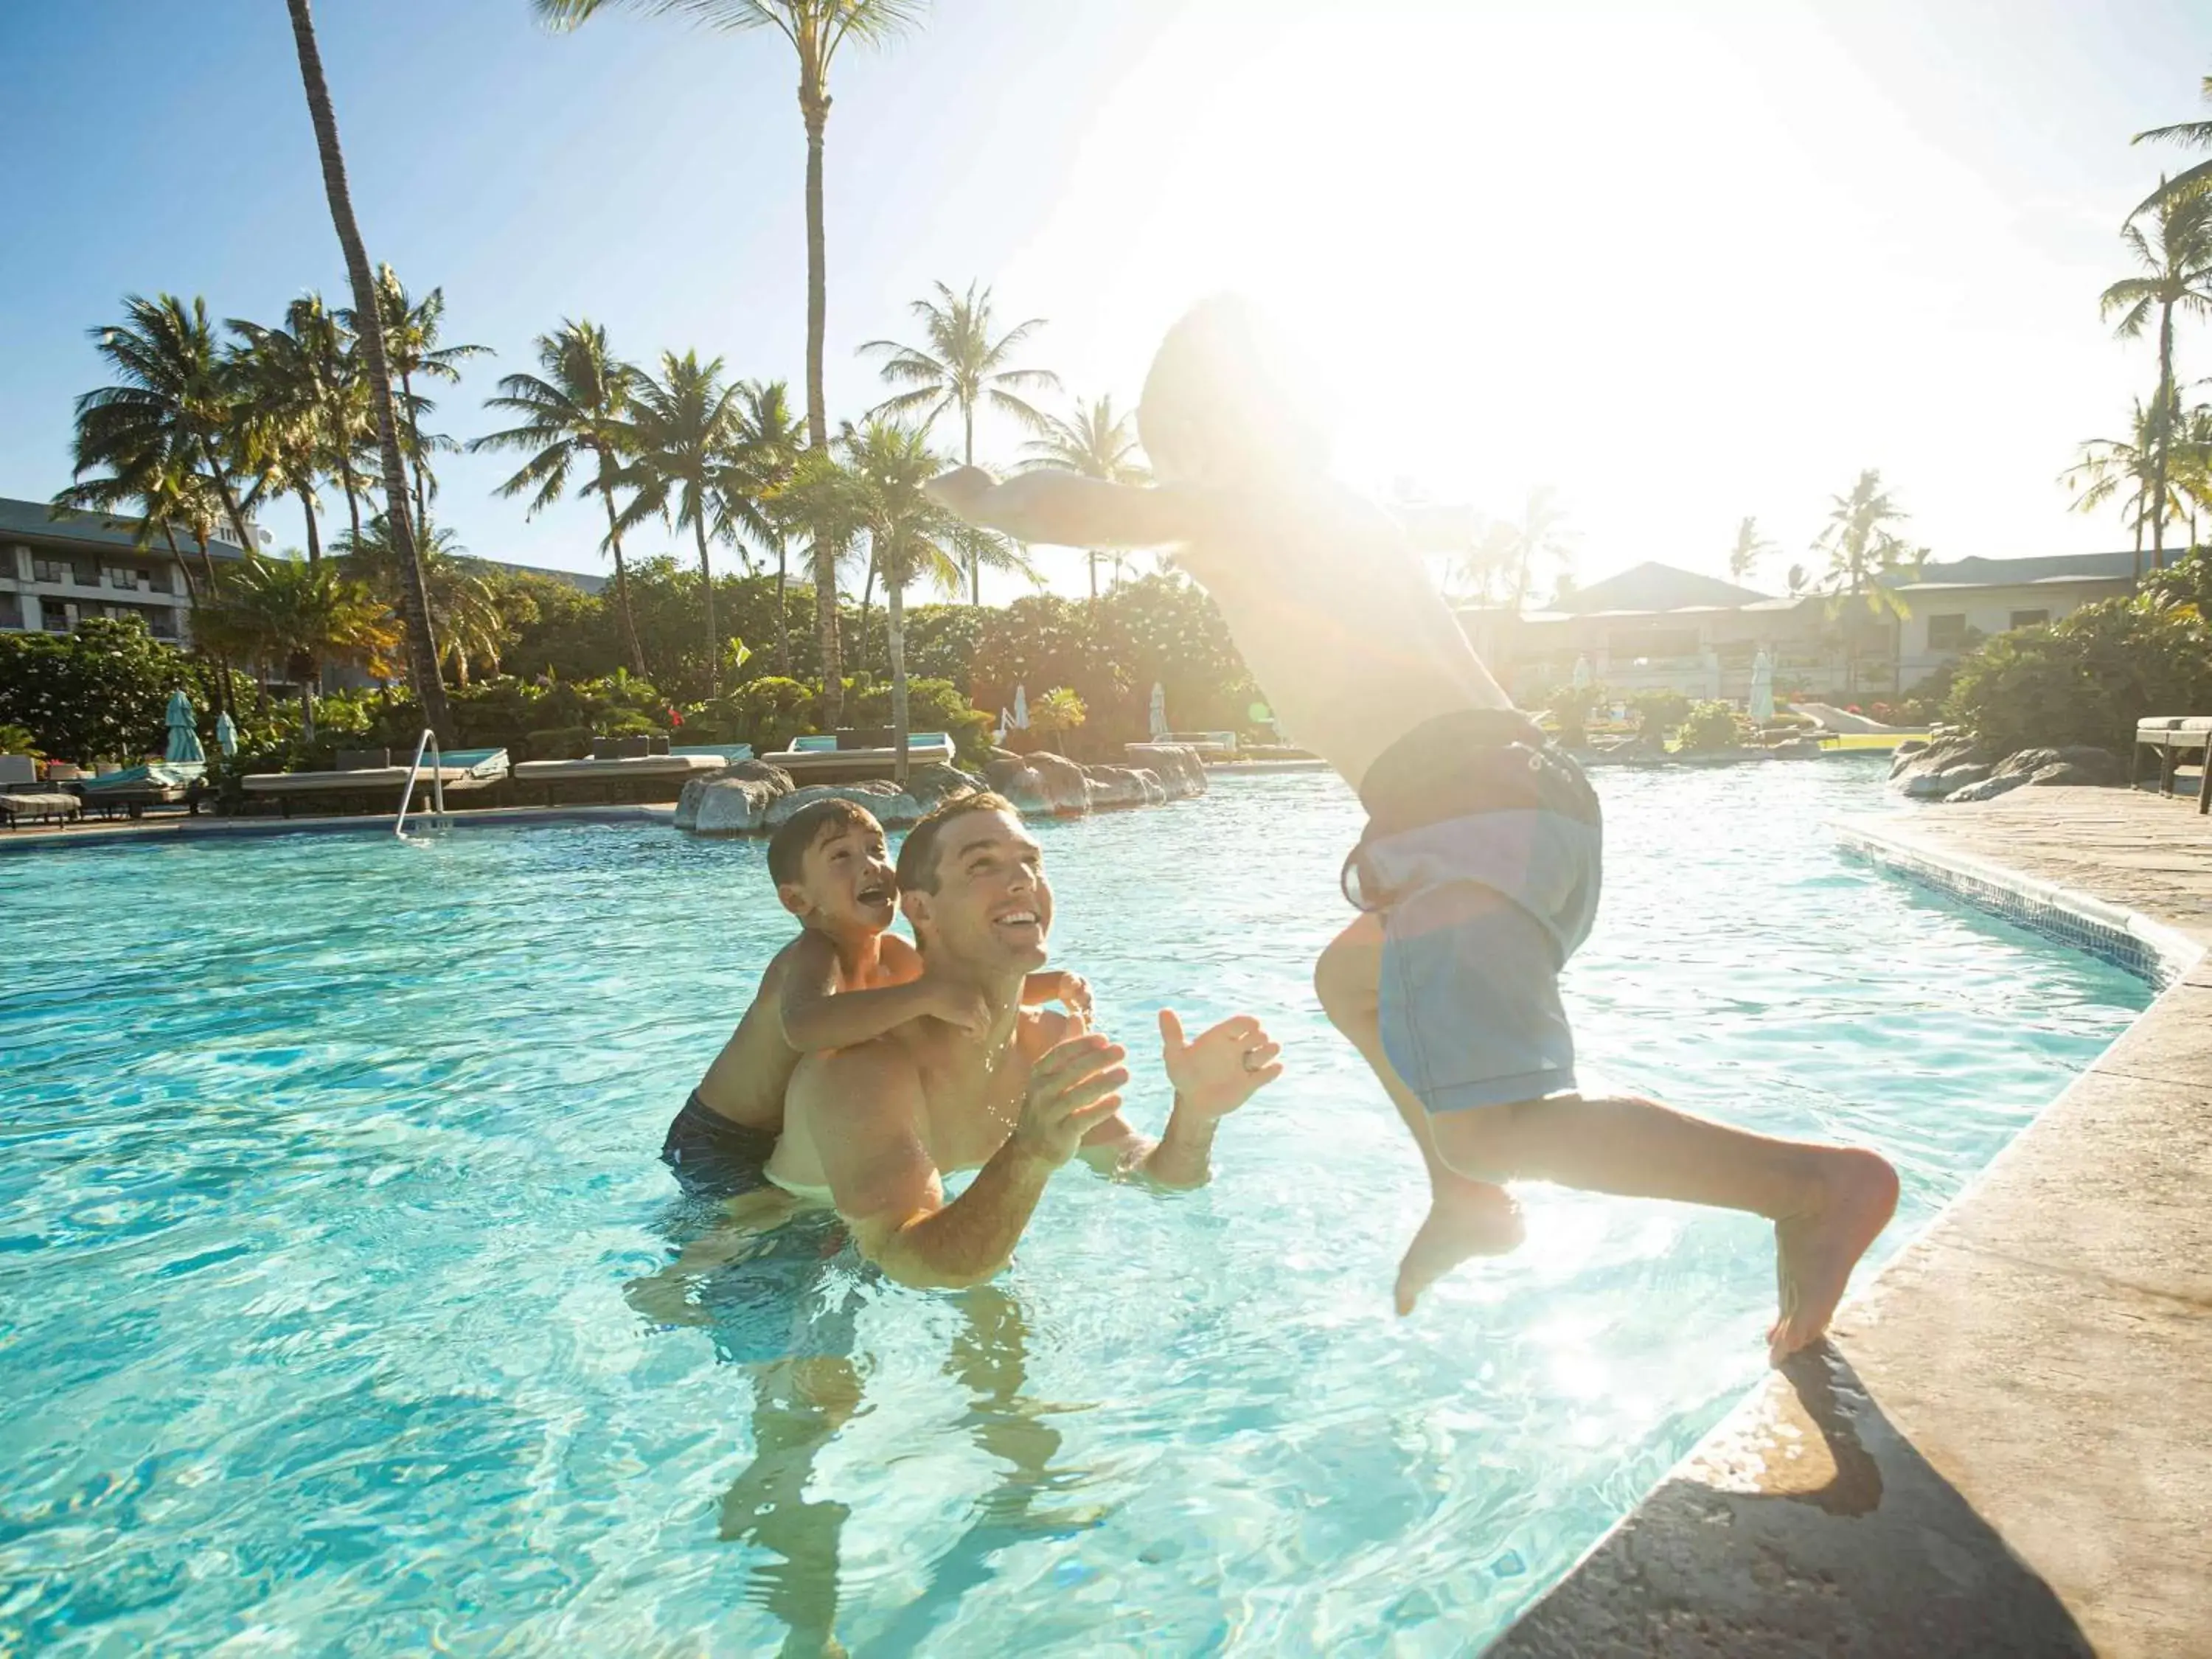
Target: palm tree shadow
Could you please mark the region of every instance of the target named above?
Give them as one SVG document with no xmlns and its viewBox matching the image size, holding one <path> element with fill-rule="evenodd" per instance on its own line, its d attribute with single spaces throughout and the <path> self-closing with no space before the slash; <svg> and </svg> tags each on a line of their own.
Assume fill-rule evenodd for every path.
<svg viewBox="0 0 2212 1659">
<path fill-rule="evenodd" d="M 2074 1659 L 2094 1650 L 2054 1591 L 1889 1419 L 1849 1363 L 1826 1342 L 1790 1359 L 1769 1409 L 1727 1427 L 1674 1474 L 1489 1650 L 1490 1659 L 1557 1659 L 1601 1653 L 1772 1656 L 2005 1655 L 2016 1659 Z"/>
</svg>

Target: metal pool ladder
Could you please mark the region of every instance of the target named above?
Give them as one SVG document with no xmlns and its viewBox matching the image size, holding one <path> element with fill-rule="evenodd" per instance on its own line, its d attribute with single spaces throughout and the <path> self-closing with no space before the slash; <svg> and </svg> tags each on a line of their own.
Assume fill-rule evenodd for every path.
<svg viewBox="0 0 2212 1659">
<path fill-rule="evenodd" d="M 394 835 L 404 839 L 406 820 L 412 793 L 417 780 L 426 746 L 432 757 L 431 799 L 432 802 L 431 823 L 437 828 L 450 827 L 443 800 L 441 755 L 434 730 L 426 727 L 420 736 L 395 818 Z"/>
</svg>

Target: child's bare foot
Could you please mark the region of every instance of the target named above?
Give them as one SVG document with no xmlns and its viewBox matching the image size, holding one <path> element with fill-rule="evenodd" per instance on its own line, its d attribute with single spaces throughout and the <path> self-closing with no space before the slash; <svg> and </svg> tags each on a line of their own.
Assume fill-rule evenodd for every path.
<svg viewBox="0 0 2212 1659">
<path fill-rule="evenodd" d="M 1484 1182 L 1457 1180 L 1434 1188 L 1431 1209 L 1402 1260 L 1395 1284 L 1395 1309 L 1401 1316 L 1411 1313 L 1420 1294 L 1433 1282 L 1471 1256 L 1506 1254 L 1519 1246 L 1526 1232 L 1517 1206 L 1504 1188 Z"/>
<path fill-rule="evenodd" d="M 1899 1182 L 1895 1170 L 1877 1153 L 1860 1149 L 1837 1149 L 1824 1155 L 1823 1195 L 1815 1209 L 1776 1222 L 1780 1316 L 1769 1334 L 1771 1363 L 1776 1365 L 1821 1337 L 1846 1288 L 1855 1265 L 1892 1218 L 1898 1200 Z"/>
</svg>

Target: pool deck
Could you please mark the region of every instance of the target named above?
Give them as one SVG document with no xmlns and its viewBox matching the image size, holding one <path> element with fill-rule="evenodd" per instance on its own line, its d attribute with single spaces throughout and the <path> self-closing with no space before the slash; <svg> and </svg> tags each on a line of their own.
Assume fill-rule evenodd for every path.
<svg viewBox="0 0 2212 1659">
<path fill-rule="evenodd" d="M 1767 1379 L 1645 1501 L 1489 1650 L 1498 1659 L 1630 1659 L 1630 1656 L 2112 1656 L 2118 1659 L 2201 1659 L 2212 1650 L 2212 842 L 2192 803 L 2118 790 L 2027 788 L 1996 799 L 1843 825 L 1875 858 L 1988 874 L 1991 866 L 2086 897 L 2082 914 L 2133 913 L 2161 945 L 2171 981 L 2149 1010 L 2010 1146 L 1977 1182 L 1845 1304 L 1826 1343 Z"/>
</svg>

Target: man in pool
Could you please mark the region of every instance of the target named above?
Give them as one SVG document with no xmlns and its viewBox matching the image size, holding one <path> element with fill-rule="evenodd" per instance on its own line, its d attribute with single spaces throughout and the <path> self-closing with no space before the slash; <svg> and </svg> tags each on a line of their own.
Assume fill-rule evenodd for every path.
<svg viewBox="0 0 2212 1659">
<path fill-rule="evenodd" d="M 945 475 L 932 491 L 969 520 L 1029 542 L 1083 547 L 1175 546 L 1184 569 L 1206 586 L 1285 726 L 1326 758 L 1361 798 L 1370 822 L 1345 871 L 1346 892 L 1363 912 L 1322 955 L 1316 983 L 1325 1009 L 1376 1072 L 1420 1148 L 1431 1184 L 1431 1207 L 1400 1267 L 1395 1301 L 1407 1313 L 1427 1285 L 1468 1257 L 1513 1248 L 1519 1218 L 1498 1182 L 1530 1177 L 1595 1191 L 1672 1199 L 1757 1212 L 1776 1224 L 1780 1308 L 1767 1340 L 1775 1364 L 1821 1337 L 1858 1260 L 1891 1218 L 1898 1192 L 1895 1171 L 1874 1152 L 1776 1139 L 1680 1114 L 1647 1098 L 1581 1093 L 1558 976 L 1592 925 L 1601 879 L 1599 805 L 1579 768 L 1547 742 L 1488 672 L 1386 513 L 1325 479 L 1322 435 L 1297 410 L 1293 380 L 1273 369 L 1254 319 L 1234 300 L 1204 303 L 1169 332 L 1139 399 L 1139 428 L 1158 484 L 1148 489 L 1041 471 L 999 483 L 975 467 Z"/>
<path fill-rule="evenodd" d="M 1045 963 L 1054 902 L 1040 848 L 1010 805 L 994 794 L 951 797 L 910 831 L 897 859 L 897 887 L 922 957 L 922 982 L 980 999 L 988 1018 L 980 1036 L 939 1021 L 912 1021 L 866 1042 L 803 1058 L 787 1091 L 783 1132 L 766 1169 L 770 1180 L 800 1203 L 835 1206 L 861 1254 L 890 1278 L 908 1285 L 956 1288 L 982 1284 L 1006 1266 L 1052 1173 L 1078 1156 L 1101 1172 L 1181 1189 L 1205 1183 L 1218 1123 L 1281 1072 L 1278 1048 L 1255 1018 L 1234 1017 L 1188 1042 L 1172 1011 L 1160 1013 L 1164 1066 L 1176 1094 L 1168 1124 L 1158 1142 L 1139 1134 L 1119 1114 L 1125 1049 L 1086 1029 L 1082 1015 L 1023 1006 L 1024 979 Z M 942 1176 L 970 1169 L 979 1171 L 963 1193 L 947 1202 Z"/>
<path fill-rule="evenodd" d="M 989 1018 L 981 996 L 966 988 L 942 981 L 921 983 L 920 958 L 910 945 L 889 932 L 897 893 L 883 828 L 872 814 L 854 801 L 831 797 L 805 805 L 778 829 L 769 843 L 766 863 L 780 902 L 800 922 L 800 933 L 769 962 L 745 1015 L 667 1130 L 662 1154 L 690 1190 L 708 1196 L 732 1197 L 763 1185 L 762 1170 L 783 1126 L 785 1092 L 803 1054 L 866 1042 L 902 1024 L 927 1017 L 979 1034 Z M 1060 999 L 1073 1008 L 1088 1009 L 1088 988 L 1073 974 L 1039 973 L 1026 980 L 1023 997 L 1031 1004 Z"/>
</svg>

